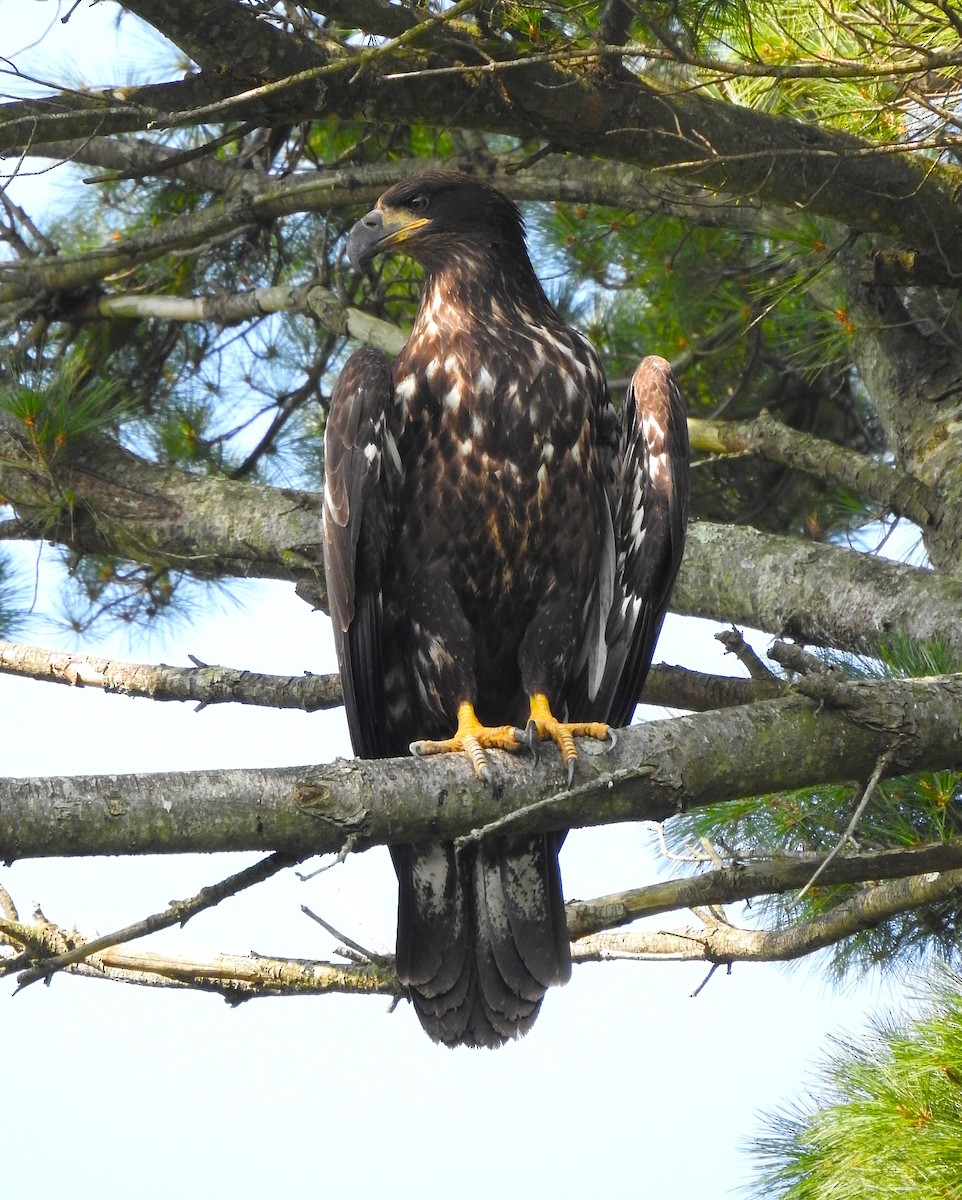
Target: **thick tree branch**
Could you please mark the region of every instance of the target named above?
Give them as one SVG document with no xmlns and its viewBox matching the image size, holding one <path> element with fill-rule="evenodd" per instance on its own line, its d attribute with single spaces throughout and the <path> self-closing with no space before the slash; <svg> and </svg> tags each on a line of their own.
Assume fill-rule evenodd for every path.
<svg viewBox="0 0 962 1200">
<path fill-rule="evenodd" d="M 962 177 L 958 170 L 904 153 L 885 152 L 860 138 L 720 101 L 690 89 L 679 91 L 626 71 L 592 70 L 583 55 L 569 65 L 532 56 L 507 62 L 483 61 L 479 41 L 477 62 L 467 65 L 463 36 L 443 52 L 406 50 L 380 56 L 370 70 L 357 71 L 366 51 L 356 48 L 340 67 L 320 47 L 300 45 L 290 62 L 291 42 L 250 15 L 240 35 L 237 5 L 224 2 L 204 6 L 214 24 L 231 23 L 230 36 L 202 47 L 231 78 L 255 85 L 266 78 L 278 81 L 291 71 L 300 79 L 302 58 L 331 69 L 325 75 L 282 89 L 247 88 L 250 96 L 227 101 L 216 111 L 219 119 L 298 122 L 327 114 L 446 126 L 455 112 L 459 126 L 545 141 L 582 155 L 595 155 L 672 172 L 708 188 L 825 216 L 855 228 L 898 238 L 906 245 L 929 252 L 956 274 L 962 269 L 962 235 L 957 218 L 956 198 Z M 148 124 L 191 120 L 205 100 L 221 101 L 230 90 L 211 62 L 212 69 L 184 83 L 127 89 L 119 103 L 116 91 L 25 102 L 0 108 L 0 152 L 41 147 L 43 142 L 144 128 Z M 201 26 L 196 5 L 188 0 L 145 1 L 134 6 L 141 16 L 178 41 Z"/>
<path fill-rule="evenodd" d="M 384 0 L 316 0 L 303 6 L 313 11 L 322 14 L 347 29 L 357 29 L 370 34 L 395 37 L 414 27 L 418 22 L 418 17 L 406 7 Z"/>
<path fill-rule="evenodd" d="M 297 581 L 320 570 L 320 496 L 188 473 L 150 463 L 130 453 L 104 435 L 68 443 L 52 460 L 44 461 L 14 418 L 0 414 L 0 491 L 16 512 L 20 523 L 18 537 L 49 538 L 78 551 L 165 565 L 203 577 L 266 577 Z"/>
<path fill-rule="evenodd" d="M 17 536 L 49 537 L 78 551 L 164 564 L 203 577 L 231 575 L 310 581 L 312 603 L 324 607 L 325 597 L 320 576 L 320 495 L 201 476 L 148 463 L 101 436 L 71 446 L 50 464 L 38 461 L 36 451 L 13 418 L 0 418 L 0 489 L 18 513 Z M 915 569 L 836 547 L 765 534 L 751 529 L 700 523 L 691 526 L 686 554 L 673 599 L 675 611 L 746 625 L 816 644 L 870 653 L 877 638 L 896 632 L 914 641 L 940 639 L 962 659 L 962 584 L 935 572 Z"/>
<path fill-rule="evenodd" d="M 755 420 L 740 422 L 689 420 L 689 434 L 692 448 L 704 452 L 722 454 L 747 452 L 841 484 L 856 494 L 882 505 L 887 511 L 907 517 L 923 527 L 938 525 L 942 515 L 942 505 L 935 491 L 910 474 L 868 456 L 797 430 L 763 412 Z"/>
<path fill-rule="evenodd" d="M 631 727 L 610 753 L 593 753 L 591 745 L 583 747 L 578 788 L 560 791 L 560 770 L 553 759 L 539 766 L 497 753 L 497 766 L 505 785 L 500 797 L 479 783 L 466 761 L 342 762 L 311 768 L 7 780 L 0 782 L 0 858 L 87 854 L 196 852 L 269 849 L 300 855 L 440 838 L 470 837 L 483 827 L 521 832 L 637 820 L 661 820 L 682 811 L 748 795 L 868 777 L 880 756 L 896 743 L 899 750 L 885 770 L 890 775 L 962 764 L 962 675 L 926 680 L 852 682 L 850 706 L 841 712 L 797 696 Z"/>
<path fill-rule="evenodd" d="M 855 362 L 872 396 L 897 462 L 938 495 L 945 517 L 939 524 L 923 528 L 927 548 L 933 562 L 945 572 L 958 576 L 962 559 L 962 446 L 957 431 L 962 421 L 962 358 L 952 324 L 941 330 L 943 316 L 922 311 L 912 312 L 909 292 L 905 304 L 891 288 L 850 286 L 856 330 L 854 342 Z"/>
<path fill-rule="evenodd" d="M 905 566 L 831 545 L 763 533 L 753 529 L 700 522 L 690 526 L 685 558 L 671 602 L 675 611 L 783 634 L 807 643 L 871 654 L 878 639 L 897 634 L 914 641 L 940 640 L 957 656 L 962 657 L 962 584 L 940 573 Z"/>
<path fill-rule="evenodd" d="M 52 464 L 41 463 L 16 422 L 0 418 L 0 489 L 18 513 L 17 537 L 47 537 L 79 551 L 160 563 L 204 577 L 229 575 L 278 578 L 310 583 L 310 601 L 321 608 L 326 602 L 320 571 L 320 494 L 263 487 L 188 473 L 147 463 L 100 436 L 70 447 Z M 940 639 L 962 659 L 962 583 L 933 572 L 908 567 L 836 547 L 765 534 L 752 529 L 697 523 L 690 528 L 686 554 L 673 599 L 675 611 L 746 625 L 816 644 L 870 653 L 878 638 L 895 632 L 915 641 Z"/>
</svg>

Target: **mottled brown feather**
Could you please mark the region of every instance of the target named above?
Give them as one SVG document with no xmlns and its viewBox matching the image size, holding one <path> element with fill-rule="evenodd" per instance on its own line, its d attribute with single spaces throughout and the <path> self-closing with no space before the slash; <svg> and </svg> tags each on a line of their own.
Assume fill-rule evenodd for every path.
<svg viewBox="0 0 962 1200">
<path fill-rule="evenodd" d="M 396 244 L 425 267 L 425 283 L 412 335 L 393 365 L 375 350 L 361 350 L 347 362 L 332 399 L 326 438 L 325 546 L 331 613 L 355 752 L 368 757 L 402 754 L 412 740 L 450 737 L 460 704 L 469 701 L 486 724 L 525 724 L 530 696 L 543 691 L 560 718 L 627 723 L 643 683 L 680 561 L 687 515 L 687 440 L 682 400 L 667 362 L 649 357 L 636 370 L 620 419 L 611 405 L 600 361 L 584 337 L 566 326 L 546 298 L 527 256 L 519 211 L 504 195 L 468 176 L 441 172 L 396 185 L 352 231 L 348 251 L 360 262 Z M 442 842 L 392 849 L 399 882 L 398 971 L 429 1034 L 446 1044 L 497 1045 L 531 1027 L 546 988 L 569 977 L 570 957 L 557 856 L 563 835 L 488 839 L 459 853 Z"/>
</svg>

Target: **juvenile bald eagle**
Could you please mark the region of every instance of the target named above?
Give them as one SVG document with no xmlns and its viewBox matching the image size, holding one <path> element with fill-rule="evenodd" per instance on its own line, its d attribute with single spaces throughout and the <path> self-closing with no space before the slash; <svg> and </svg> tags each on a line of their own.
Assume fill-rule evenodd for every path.
<svg viewBox="0 0 962 1200">
<path fill-rule="evenodd" d="M 346 363 L 333 394 L 326 431 L 324 530 L 328 591 L 348 721 L 355 752 L 367 758 L 463 751 L 486 782 L 496 781 L 486 750 L 556 741 L 571 780 L 577 756 L 573 736 L 608 738 L 608 725 L 627 725 L 642 688 L 682 554 L 688 503 L 687 434 L 682 399 L 667 361 L 649 356 L 636 369 L 619 417 L 612 406 L 600 361 L 585 338 L 565 325 L 548 300 L 528 259 L 520 211 L 494 187 L 459 173 L 441 171 L 395 185 L 351 230 L 347 252 L 355 266 L 397 248 L 424 266 L 424 287 L 411 339 L 393 363 L 376 349 L 362 348 Z M 397 970 L 429 1035 L 444 1043 L 495 1046 L 531 1027 L 547 987 L 569 979 L 570 955 L 558 861 L 563 834 L 494 836 L 458 853 L 450 842 L 399 846 L 391 850 L 399 882 Z"/>
</svg>

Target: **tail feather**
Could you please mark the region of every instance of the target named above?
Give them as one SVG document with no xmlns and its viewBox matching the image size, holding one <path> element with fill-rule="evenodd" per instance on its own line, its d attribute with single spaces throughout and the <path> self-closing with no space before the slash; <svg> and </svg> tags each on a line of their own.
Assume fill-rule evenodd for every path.
<svg viewBox="0 0 962 1200">
<path fill-rule="evenodd" d="M 542 989 L 567 982 L 571 973 L 570 944 L 565 913 L 558 857 L 561 839 L 556 833 L 539 837 L 501 842 L 497 859 L 502 893 L 510 927 L 511 944 L 517 951 L 523 963 L 525 972 L 538 981 Z"/>
<path fill-rule="evenodd" d="M 454 843 L 428 843 L 393 847 L 392 855 L 399 882 L 397 949 L 397 973 L 402 982 L 422 990 L 427 998 L 451 993 L 463 979 L 472 941 L 470 908 L 466 910 L 465 892 L 460 880 Z"/>
<path fill-rule="evenodd" d="M 457 853 L 451 843 L 398 847 L 393 854 L 399 881 L 397 968 L 400 981 L 407 985 L 422 1025 L 433 1039 L 450 1045 L 497 1046 L 528 1031 L 535 1019 L 548 986 L 568 980 L 571 966 L 557 854 L 559 837 L 551 836 L 491 840 Z"/>
</svg>

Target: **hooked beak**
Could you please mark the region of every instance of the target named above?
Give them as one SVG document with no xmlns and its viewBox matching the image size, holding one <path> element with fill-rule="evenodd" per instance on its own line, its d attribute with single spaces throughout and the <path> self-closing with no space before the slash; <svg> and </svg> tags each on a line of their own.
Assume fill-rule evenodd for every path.
<svg viewBox="0 0 962 1200">
<path fill-rule="evenodd" d="M 378 254 L 404 242 L 431 221 L 425 217 L 412 217 L 410 213 L 400 209 L 381 209 L 375 208 L 359 220 L 351 229 L 347 243 L 347 256 L 354 268 L 360 268 L 367 264 Z"/>
</svg>

